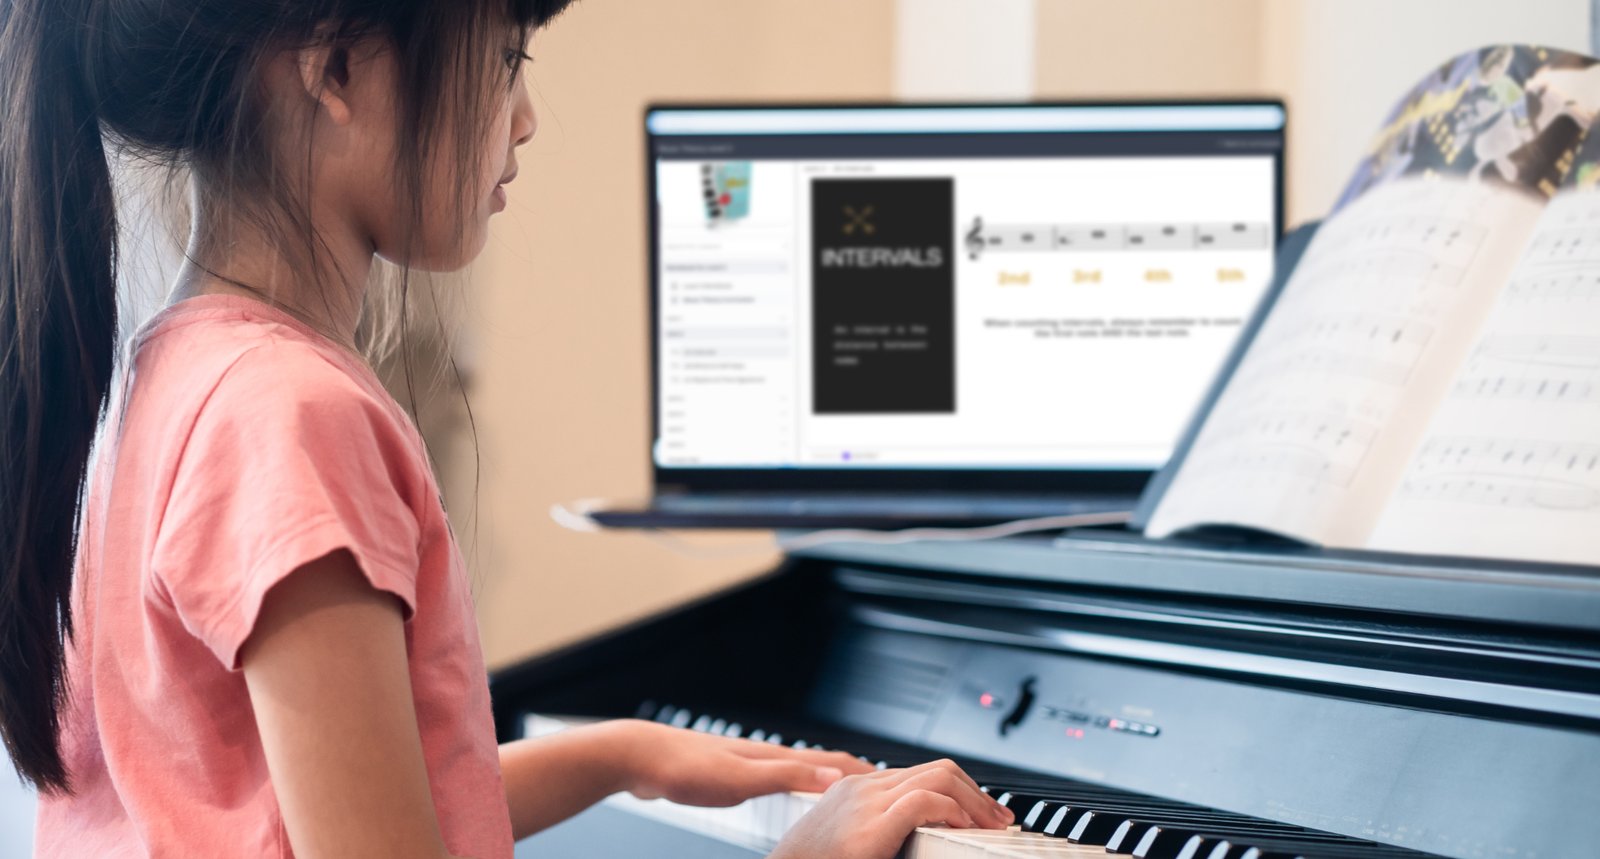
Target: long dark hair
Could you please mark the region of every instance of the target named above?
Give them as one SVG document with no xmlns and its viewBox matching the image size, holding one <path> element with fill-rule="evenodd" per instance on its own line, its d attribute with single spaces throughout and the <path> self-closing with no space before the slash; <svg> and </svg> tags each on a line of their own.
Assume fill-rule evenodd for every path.
<svg viewBox="0 0 1600 859">
<path fill-rule="evenodd" d="M 115 258 L 117 225 L 107 145 L 188 170 L 232 206 L 254 200 L 247 214 L 257 226 L 297 240 L 314 263 L 321 242 L 271 153 L 260 74 L 275 52 L 319 43 L 381 36 L 392 45 L 399 65 L 399 189 L 412 204 L 412 234 L 420 233 L 427 168 L 441 147 L 456 141 L 447 163 L 475 166 L 493 88 L 486 76 L 507 66 L 484 60 L 509 46 L 512 74 L 525 37 L 559 12 L 568 0 L 0 0 L 0 278 L 0 734 L 21 778 L 42 790 L 67 792 L 71 786 L 58 739 L 66 696 L 65 647 L 72 634 L 71 587 L 78 519 L 88 460 L 115 367 L 117 332 Z"/>
</svg>

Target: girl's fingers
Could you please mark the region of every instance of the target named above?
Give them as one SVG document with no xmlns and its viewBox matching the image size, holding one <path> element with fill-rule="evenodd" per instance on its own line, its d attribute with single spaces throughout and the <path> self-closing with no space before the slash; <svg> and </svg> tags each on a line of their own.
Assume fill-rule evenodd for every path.
<svg viewBox="0 0 1600 859">
<path fill-rule="evenodd" d="M 969 814 L 956 800 L 944 794 L 930 790 L 913 790 L 897 798 L 885 813 L 895 827 L 907 833 L 921 826 L 943 823 L 953 828 L 976 828 L 977 824 Z"/>
<path fill-rule="evenodd" d="M 933 791 L 950 797 L 959 804 L 970 817 L 986 828 L 1001 828 L 1012 822 L 1008 812 L 983 793 L 963 774 L 945 767 L 928 767 L 912 774 L 888 790 L 891 795 L 903 795 L 920 791 Z"/>
<path fill-rule="evenodd" d="M 744 798 L 784 792 L 823 792 L 845 775 L 838 767 L 820 766 L 797 759 L 764 759 L 742 758 L 729 770 L 728 785 Z"/>
<path fill-rule="evenodd" d="M 799 759 L 816 765 L 838 768 L 846 774 L 862 774 L 875 771 L 875 767 L 847 753 L 842 752 L 807 749 L 799 750 L 787 747 L 742 740 L 738 740 L 731 746 L 732 750 L 743 757 L 762 759 Z"/>
<path fill-rule="evenodd" d="M 954 774 L 971 786 L 973 790 L 980 790 L 979 786 L 968 774 L 952 761 L 948 759 L 942 759 L 902 769 L 881 771 L 878 775 L 890 780 L 902 780 L 932 770 L 945 770 Z"/>
</svg>

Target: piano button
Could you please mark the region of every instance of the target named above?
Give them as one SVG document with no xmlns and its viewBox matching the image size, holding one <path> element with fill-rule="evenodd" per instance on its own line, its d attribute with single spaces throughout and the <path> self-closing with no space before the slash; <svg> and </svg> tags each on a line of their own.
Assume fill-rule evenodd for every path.
<svg viewBox="0 0 1600 859">
<path fill-rule="evenodd" d="M 773 733 L 767 736 L 766 742 L 770 744 L 779 745 L 784 745 L 784 736 L 780 733 Z"/>
<path fill-rule="evenodd" d="M 705 732 L 710 726 L 712 719 L 709 715 L 701 714 L 692 724 L 692 730 L 699 732 Z"/>
<path fill-rule="evenodd" d="M 743 736 L 744 730 L 742 724 L 735 722 L 728 724 L 722 734 L 727 737 L 736 738 Z"/>
<path fill-rule="evenodd" d="M 1106 850 L 1112 853 L 1131 854 L 1145 833 L 1156 827 L 1154 822 L 1129 819 L 1120 824 L 1106 843 Z"/>
<path fill-rule="evenodd" d="M 671 705 L 658 705 L 654 700 L 645 700 L 638 708 L 635 713 L 635 718 L 644 720 L 665 721 L 662 717 L 663 713 L 669 709 Z"/>
<path fill-rule="evenodd" d="M 1082 807 L 1075 807 L 1063 805 L 1057 808 L 1041 831 L 1045 835 L 1058 838 L 1065 838 L 1085 815 L 1089 813 L 1089 809 Z"/>
<path fill-rule="evenodd" d="M 708 733 L 719 735 L 723 734 L 727 727 L 727 722 L 723 719 L 717 718 L 712 720 L 706 729 Z"/>
<path fill-rule="evenodd" d="M 810 748 L 806 741 L 802 739 L 794 741 L 791 745 L 791 747 L 797 750 L 804 750 Z"/>
<path fill-rule="evenodd" d="M 693 717 L 692 712 L 687 709 L 679 709 L 673 716 L 670 723 L 673 727 L 682 728 L 688 728 Z"/>
<path fill-rule="evenodd" d="M 756 729 L 750 733 L 748 739 L 754 742 L 764 742 L 767 736 L 764 730 L 760 729 Z"/>
</svg>

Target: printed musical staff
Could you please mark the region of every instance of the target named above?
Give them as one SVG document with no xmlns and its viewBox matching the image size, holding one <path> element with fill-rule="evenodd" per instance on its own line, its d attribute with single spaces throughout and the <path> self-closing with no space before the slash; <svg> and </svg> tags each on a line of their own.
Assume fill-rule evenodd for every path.
<svg viewBox="0 0 1600 859">
<path fill-rule="evenodd" d="M 1600 403 L 1600 384 L 1593 377 L 1578 379 L 1547 376 L 1517 376 L 1501 374 L 1497 375 L 1467 375 L 1459 379 L 1452 392 L 1458 399 L 1496 399 L 1527 400 L 1564 403 Z"/>
<path fill-rule="evenodd" d="M 1378 434 L 1376 425 L 1346 416 L 1270 409 L 1261 409 L 1236 415 L 1218 428 L 1219 434 L 1237 442 L 1212 447 L 1197 452 L 1185 466 L 1199 477 L 1213 471 L 1287 473 L 1313 482 L 1341 486 L 1349 484 Z"/>
<path fill-rule="evenodd" d="M 1532 275 L 1516 279 L 1508 283 L 1505 292 L 1505 302 L 1512 304 L 1542 305 L 1548 304 L 1591 305 L 1600 300 L 1600 273 L 1580 269 L 1568 271 L 1544 272 L 1537 271 Z"/>
<path fill-rule="evenodd" d="M 1388 217 L 1380 215 L 1341 224 L 1330 236 L 1330 241 L 1320 243 L 1323 252 L 1335 258 L 1344 256 L 1348 248 L 1368 249 L 1379 246 L 1402 247 L 1435 256 L 1441 256 L 1460 249 L 1475 249 L 1485 238 L 1486 230 L 1483 226 L 1462 219 L 1415 215 Z"/>
<path fill-rule="evenodd" d="M 1392 385 L 1404 384 L 1435 333 L 1433 326 L 1402 316 L 1351 312 L 1308 316 L 1293 326 L 1280 326 L 1260 337 L 1252 350 L 1260 359 L 1241 369 L 1237 377 L 1242 379 L 1293 372 L 1316 372 L 1357 377 Z"/>
<path fill-rule="evenodd" d="M 978 216 L 964 234 L 963 241 L 970 258 L 974 260 L 991 253 L 1054 251 L 1065 252 L 1212 250 L 1266 250 L 1272 247 L 1271 227 L 1263 223 L 1073 224 L 1030 224 L 990 225 Z"/>
<path fill-rule="evenodd" d="M 1484 337 L 1470 356 L 1473 361 L 1491 360 L 1510 364 L 1579 369 L 1600 369 L 1600 336 L 1524 334 L 1503 334 Z"/>
<path fill-rule="evenodd" d="M 1413 499 L 1511 507 L 1528 507 L 1561 510 L 1588 510 L 1600 507 L 1600 444 L 1487 438 L 1441 437 L 1427 441 L 1415 457 L 1412 470 L 1401 485 L 1401 496 Z"/>
<path fill-rule="evenodd" d="M 1565 264 L 1579 264 L 1600 262 L 1600 231 L 1591 226 L 1542 231 L 1532 240 L 1524 259 L 1525 263 L 1546 264 L 1556 263 Z"/>
</svg>

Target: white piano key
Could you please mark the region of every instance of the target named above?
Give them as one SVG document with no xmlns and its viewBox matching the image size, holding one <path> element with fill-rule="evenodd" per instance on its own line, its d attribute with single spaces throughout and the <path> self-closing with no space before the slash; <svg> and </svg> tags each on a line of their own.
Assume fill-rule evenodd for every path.
<svg viewBox="0 0 1600 859">
<path fill-rule="evenodd" d="M 755 798 L 729 808 L 703 808 L 679 805 L 662 799 L 644 800 L 623 792 L 606 799 L 607 806 L 759 851 L 770 851 L 821 799 L 820 793 L 785 793 Z M 1079 845 L 1012 827 L 1006 830 L 958 830 L 939 826 L 919 828 L 907 841 L 902 854 L 903 859 L 1054 859 L 1107 855 L 1102 847 Z M 592 720 L 555 718 L 534 714 L 524 719 L 524 735 L 530 737 L 546 736 Z M 782 742 L 780 735 L 769 735 L 768 741 Z M 688 718 L 687 710 L 678 713 Z"/>
</svg>

